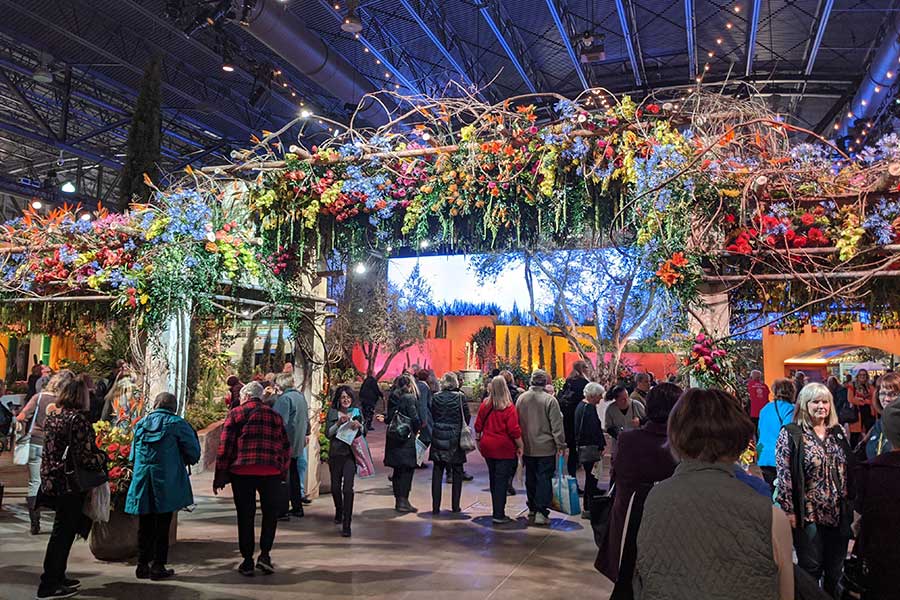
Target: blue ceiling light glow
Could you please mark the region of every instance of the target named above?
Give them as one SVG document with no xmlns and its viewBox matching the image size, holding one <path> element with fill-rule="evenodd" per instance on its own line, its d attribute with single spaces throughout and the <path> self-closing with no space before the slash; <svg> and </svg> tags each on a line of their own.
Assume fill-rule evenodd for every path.
<svg viewBox="0 0 900 600">
<path fill-rule="evenodd" d="M 572 62 L 583 87 L 586 90 L 590 88 L 581 66 L 579 58 L 576 54 L 567 31 L 562 22 L 561 16 L 556 5 L 556 0 L 546 0 L 550 13 L 559 32 L 563 43 Z M 407 0 L 401 0 L 403 3 Z"/>
<path fill-rule="evenodd" d="M 636 86 L 643 86 L 637 59 L 632 40 L 632 36 L 624 6 L 623 0 L 615 0 L 616 6 L 628 56 L 633 72 Z"/>
<path fill-rule="evenodd" d="M 747 45 L 747 56 L 745 72 L 745 76 L 750 77 L 752 73 L 753 62 L 755 53 L 755 48 L 758 30 L 759 18 L 761 7 L 761 0 L 754 0 L 750 22 L 750 28 Z"/>
<path fill-rule="evenodd" d="M 481 7 L 479 10 L 500 44 L 531 93 L 536 94 L 538 90 L 527 74 L 523 66 L 495 22 L 487 7 Z"/>
<path fill-rule="evenodd" d="M 689 75 L 692 80 L 697 76 L 697 67 L 695 34 L 694 11 L 694 7 L 693 0 L 684 0 L 685 19 L 687 39 L 687 47 L 689 66 Z"/>
<path fill-rule="evenodd" d="M 816 35 L 813 42 L 808 58 L 806 67 L 804 72 L 806 76 L 811 75 L 821 44 L 824 33 L 827 26 L 834 3 L 834 0 L 826 0 L 823 6 L 822 12 L 819 21 Z"/>
<path fill-rule="evenodd" d="M 855 120 L 864 120 L 870 117 L 877 109 L 884 93 L 893 88 L 894 84 L 897 80 L 898 57 L 900 57 L 900 34 L 897 30 L 897 25 L 896 21 L 884 37 L 881 45 L 872 61 L 860 87 L 844 114 L 851 113 L 853 117 L 841 118 L 834 138 L 839 139 L 847 135 Z"/>
</svg>

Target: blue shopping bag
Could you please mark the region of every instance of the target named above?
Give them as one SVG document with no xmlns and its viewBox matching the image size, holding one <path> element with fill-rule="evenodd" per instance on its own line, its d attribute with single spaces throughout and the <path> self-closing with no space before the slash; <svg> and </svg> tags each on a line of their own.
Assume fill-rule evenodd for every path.
<svg viewBox="0 0 900 600">
<path fill-rule="evenodd" d="M 553 496 L 551 504 L 552 509 L 568 515 L 577 515 L 581 513 L 580 504 L 580 500 L 578 492 L 577 479 L 568 475 L 566 471 L 566 464 L 564 456 L 558 456 L 556 473 L 552 484 L 553 488 Z"/>
</svg>

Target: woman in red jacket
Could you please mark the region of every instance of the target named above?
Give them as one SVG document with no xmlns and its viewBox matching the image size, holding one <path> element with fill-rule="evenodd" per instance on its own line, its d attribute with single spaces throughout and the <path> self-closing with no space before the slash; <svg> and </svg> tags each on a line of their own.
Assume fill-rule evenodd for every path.
<svg viewBox="0 0 900 600">
<path fill-rule="evenodd" d="M 496 525 L 503 525 L 512 521 L 505 513 L 507 491 L 523 451 L 522 433 L 519 425 L 517 413 L 512 401 L 506 380 L 501 376 L 497 376 L 492 379 L 488 389 L 490 395 L 481 403 L 475 423 L 475 429 L 479 442 L 479 448 L 488 466 L 493 513 L 492 522 Z"/>
</svg>

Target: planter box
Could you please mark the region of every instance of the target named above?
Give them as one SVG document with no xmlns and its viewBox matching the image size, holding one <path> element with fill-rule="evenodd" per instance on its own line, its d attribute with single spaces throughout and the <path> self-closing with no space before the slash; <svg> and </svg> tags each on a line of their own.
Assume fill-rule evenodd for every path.
<svg viewBox="0 0 900 600">
<path fill-rule="evenodd" d="M 214 470 L 224 419 L 211 424 L 198 432 L 198 436 L 201 449 L 201 455 L 198 464 L 191 467 L 192 474 L 201 473 L 205 471 Z"/>
<path fill-rule="evenodd" d="M 91 552 L 97 560 L 116 562 L 124 562 L 137 556 L 138 550 L 138 533 L 139 517 L 127 514 L 122 509 L 112 509 L 110 513 L 110 517 L 108 523 L 94 522 L 89 538 L 89 547 Z M 176 512 L 172 520 L 169 533 L 169 543 L 170 547 L 174 545 L 177 539 L 177 525 L 178 517 Z"/>
<path fill-rule="evenodd" d="M 317 461 L 318 467 L 318 472 L 317 470 L 319 484 L 318 485 L 318 495 L 330 494 L 330 471 L 328 463 Z"/>
</svg>

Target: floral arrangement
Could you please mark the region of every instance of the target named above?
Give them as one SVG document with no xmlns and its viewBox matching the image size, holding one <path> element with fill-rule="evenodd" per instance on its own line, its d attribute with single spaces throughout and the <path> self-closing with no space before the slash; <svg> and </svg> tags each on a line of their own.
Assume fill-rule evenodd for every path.
<svg viewBox="0 0 900 600">
<path fill-rule="evenodd" d="M 734 389 L 735 385 L 733 365 L 728 352 L 724 346 L 727 342 L 717 342 L 706 333 L 699 332 L 693 340 L 687 339 L 690 346 L 683 359 L 684 371 L 689 377 L 705 387 L 717 387 L 725 389 Z"/>
<path fill-rule="evenodd" d="M 128 491 L 133 474 L 133 467 L 130 456 L 133 432 L 129 429 L 110 426 L 110 422 L 100 421 L 93 425 L 95 433 L 96 446 L 107 456 L 110 491 L 113 502 L 119 504 L 124 503 L 124 498 Z"/>
</svg>

